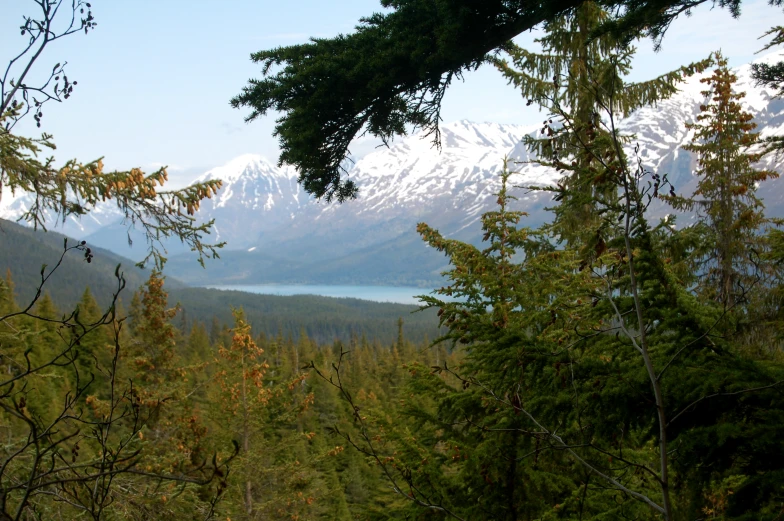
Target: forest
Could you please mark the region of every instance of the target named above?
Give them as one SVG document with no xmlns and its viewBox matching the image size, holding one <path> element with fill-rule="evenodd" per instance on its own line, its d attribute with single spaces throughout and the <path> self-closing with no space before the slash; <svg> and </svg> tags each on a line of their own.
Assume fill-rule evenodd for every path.
<svg viewBox="0 0 784 521">
<path fill-rule="evenodd" d="M 721 51 L 648 81 L 629 82 L 637 37 L 665 37 L 667 23 L 692 3 L 666 2 L 554 2 L 546 11 L 522 1 L 486 2 L 399 0 L 389 14 L 372 16 L 353 36 L 260 52 L 253 58 L 264 65 L 265 80 L 253 80 L 231 103 L 253 110 L 250 120 L 277 109 L 283 159 L 297 167 L 306 191 L 337 203 L 361 195 L 339 170 L 350 141 L 364 125 L 383 138 L 407 132 L 407 125 L 438 128 L 439 94 L 459 71 L 481 64 L 496 67 L 527 102 L 547 112 L 538 135 L 524 138 L 537 163 L 561 173 L 556 186 L 517 185 L 514 162 L 504 160 L 496 209 L 482 215 L 483 245 L 462 243 L 423 222 L 416 228 L 422 240 L 450 260 L 441 287 L 421 300 L 422 313 L 395 317 L 398 310 L 314 299 L 296 304 L 312 322 L 281 322 L 291 311 L 279 300 L 264 305 L 235 293 L 187 295 L 191 288 L 170 287 L 163 275 L 166 237 L 179 238 L 204 262 L 219 254 L 222 244 L 207 242 L 212 225 L 194 220 L 201 202 L 221 189 L 219 179 L 168 191 L 166 171 L 105 171 L 102 161 L 57 163 L 42 157 L 55 138 L 18 136 L 14 124 L 31 114 L 38 123 L 43 103 L 63 101 L 73 89 L 59 63 L 40 89 L 6 75 L 1 82 L 0 183 L 36 196 L 22 220 L 44 231 L 51 218 L 86 215 L 99 201 L 112 200 L 150 241 L 145 272 L 115 266 L 87 243 L 58 237 L 31 245 L 34 239 L 16 230 L 9 271 L 0 282 L 0 520 L 99 519 L 307 520 L 322 519 L 554 520 L 558 519 L 773 520 L 784 518 L 784 233 L 781 220 L 766 216 L 758 191 L 780 174 L 760 167 L 762 157 L 782 151 L 779 137 L 761 138 Z M 671 97 L 685 79 L 698 73 L 704 90 L 698 118 L 686 124 L 693 137 L 686 150 L 695 156 L 696 190 L 685 194 L 662 173 L 644 168 L 640 146 L 617 127 L 618 118 Z M 43 10 L 20 27 L 32 49 L 96 27 L 90 3 L 35 0 Z M 544 191 L 552 196 L 551 221 L 532 229 L 512 202 L 528 191 Z M 541 53 L 518 47 L 509 38 L 542 22 Z M 66 270 L 101 273 L 101 287 L 89 287 L 83 274 L 56 293 L 50 289 Z M 755 79 L 782 92 L 782 63 L 754 68 Z M 695 217 L 685 226 L 672 215 L 654 221 L 646 210 L 659 201 Z M 70 27 L 57 34 L 48 25 L 59 10 L 75 14 Z M 23 256 L 42 253 L 50 258 L 32 276 Z M 765 34 L 768 48 L 784 43 L 784 27 Z M 432 55 L 417 51 L 436 34 L 440 38 Z M 399 40 L 406 44 L 379 55 L 377 46 Z M 3 257 L 13 247 L 0 232 Z M 264 320 L 278 306 L 279 322 Z M 342 77 L 353 89 L 335 89 Z M 474 42 L 458 38 L 474 30 Z M 721 5 L 738 12 L 739 2 Z"/>
</svg>

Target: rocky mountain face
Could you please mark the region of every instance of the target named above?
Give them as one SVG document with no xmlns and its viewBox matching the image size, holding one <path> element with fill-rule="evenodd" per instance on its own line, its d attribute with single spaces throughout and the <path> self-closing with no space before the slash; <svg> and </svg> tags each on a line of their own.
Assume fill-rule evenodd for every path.
<svg viewBox="0 0 784 521">
<path fill-rule="evenodd" d="M 199 284 L 287 282 L 318 283 L 433 285 L 446 265 L 445 258 L 422 243 L 415 231 L 417 222 L 426 222 L 449 237 L 479 243 L 481 214 L 494 208 L 504 157 L 511 159 L 510 168 L 518 172 L 512 179 L 515 185 L 546 185 L 555 183 L 560 176 L 553 170 L 527 163 L 530 158 L 521 140 L 524 135 L 537 132 L 540 128 L 461 121 L 442 126 L 441 150 L 434 148 L 431 139 L 411 135 L 359 158 L 347 172 L 360 188 L 359 199 L 339 205 L 313 200 L 297 183 L 297 173 L 289 166 L 279 167 L 257 155 L 244 155 L 206 173 L 197 180 L 220 178 L 225 184 L 218 194 L 201 206 L 199 219 L 215 219 L 215 239 L 229 243 L 219 259 L 203 270 L 176 244 L 170 244 L 168 271 L 187 282 Z M 679 93 L 655 107 L 643 108 L 618 123 L 623 132 L 637 136 L 627 151 L 634 158 L 634 145 L 639 145 L 638 156 L 649 170 L 666 174 L 679 193 L 691 194 L 695 184 L 693 155 L 680 148 L 692 138 L 684 123 L 695 121 L 706 86 L 695 76 L 682 85 Z M 57 230 L 133 258 L 142 252 L 139 242 L 129 251 L 124 227 L 116 210 L 104 206 L 81 220 L 71 219 Z M 738 89 L 746 92 L 744 108 L 752 113 L 764 136 L 784 133 L 784 101 L 773 97 L 773 92 L 753 85 L 748 64 L 737 69 Z M 516 208 L 530 213 L 525 225 L 536 226 L 548 219 L 549 195 L 520 189 Z M 770 215 L 784 216 L 784 184 L 772 180 L 761 191 Z M 24 196 L 11 199 L 5 196 L 0 204 L 0 217 L 17 218 L 29 203 Z M 782 171 L 784 160 L 770 155 L 761 166 Z M 778 61 L 782 56 L 774 52 L 761 60 Z M 661 216 L 669 210 L 662 206 L 652 210 Z"/>
</svg>

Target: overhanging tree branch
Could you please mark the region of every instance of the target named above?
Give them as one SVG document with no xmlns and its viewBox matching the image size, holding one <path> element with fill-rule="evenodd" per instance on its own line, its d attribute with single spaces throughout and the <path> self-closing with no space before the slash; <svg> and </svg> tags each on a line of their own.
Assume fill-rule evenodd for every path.
<svg viewBox="0 0 784 521">
<path fill-rule="evenodd" d="M 394 10 L 389 14 L 375 14 L 362 20 L 354 33 L 329 39 L 312 39 L 309 43 L 261 51 L 252 55 L 252 60 L 262 65 L 263 79 L 253 79 L 230 103 L 235 107 L 245 107 L 252 110 L 245 120 L 251 121 L 272 111 L 282 112 L 275 129 L 281 148 L 280 162 L 294 165 L 306 190 L 316 196 L 341 202 L 356 197 L 358 189 L 342 166 L 349 153 L 349 145 L 355 137 L 367 133 L 386 141 L 418 126 L 437 139 L 441 100 L 451 81 L 487 62 L 491 55 L 507 48 L 512 38 L 577 7 L 581 0 L 556 0 L 545 2 L 525 0 L 385 0 L 381 4 Z M 631 40 L 645 34 L 660 39 L 673 19 L 707 0 L 608 0 L 598 3 L 619 15 L 600 28 Z M 721 0 L 720 5 L 729 9 L 734 16 L 739 14 L 740 0 Z M 782 0 L 772 0 L 778 6 Z"/>
</svg>

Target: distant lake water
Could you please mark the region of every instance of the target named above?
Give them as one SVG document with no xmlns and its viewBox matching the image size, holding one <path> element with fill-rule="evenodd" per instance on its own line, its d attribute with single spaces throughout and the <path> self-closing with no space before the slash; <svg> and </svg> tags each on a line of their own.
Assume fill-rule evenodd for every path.
<svg viewBox="0 0 784 521">
<path fill-rule="evenodd" d="M 298 295 L 315 295 L 340 298 L 353 298 L 379 302 L 387 302 L 418 305 L 420 303 L 414 296 L 430 294 L 432 289 L 412 287 L 332 285 L 297 285 L 275 284 L 261 284 L 257 285 L 216 285 L 204 286 L 212 289 L 238 291 L 253 293 L 287 296 Z"/>
</svg>

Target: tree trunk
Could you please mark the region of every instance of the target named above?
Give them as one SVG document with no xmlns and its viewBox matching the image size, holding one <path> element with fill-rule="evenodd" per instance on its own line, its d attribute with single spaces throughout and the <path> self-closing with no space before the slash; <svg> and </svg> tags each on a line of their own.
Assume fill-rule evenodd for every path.
<svg viewBox="0 0 784 521">
<path fill-rule="evenodd" d="M 245 371 L 245 355 L 243 352 L 242 359 L 242 396 L 243 417 L 242 448 L 246 459 L 249 452 L 250 444 L 249 415 L 247 400 L 247 381 Z M 252 483 L 248 477 L 245 484 L 244 504 L 247 515 L 250 516 L 253 511 Z"/>
</svg>

